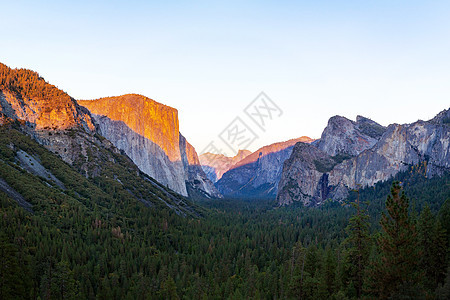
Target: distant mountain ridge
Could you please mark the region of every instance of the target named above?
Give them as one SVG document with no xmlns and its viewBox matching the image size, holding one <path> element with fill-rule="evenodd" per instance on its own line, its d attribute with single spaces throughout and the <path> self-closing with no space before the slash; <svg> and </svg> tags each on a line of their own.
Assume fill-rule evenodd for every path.
<svg viewBox="0 0 450 300">
<path fill-rule="evenodd" d="M 202 167 L 205 172 L 210 180 L 215 183 L 229 170 L 237 163 L 252 153 L 248 150 L 239 150 L 237 154 L 233 157 L 228 157 L 222 154 L 206 153 L 201 154 L 199 157 Z"/>
<path fill-rule="evenodd" d="M 425 170 L 423 175 L 428 177 L 439 176 L 450 169 L 450 152 L 449 148 L 450 140 L 450 109 L 443 111 L 430 121 L 419 121 L 409 124 L 391 124 L 386 128 L 370 120 L 360 117 L 354 122 L 342 117 L 337 116 L 331 118 L 320 140 L 310 145 L 300 143 L 295 146 L 291 156 L 284 164 L 278 192 L 277 199 L 279 205 L 286 205 L 298 200 L 307 205 L 317 205 L 328 199 L 340 201 L 346 198 L 350 189 L 371 186 L 380 181 L 385 181 L 399 172 L 404 171 L 413 166 Z"/>
<path fill-rule="evenodd" d="M 226 197 L 255 198 L 275 198 L 277 193 L 278 185 L 281 175 L 282 167 L 285 160 L 289 158 L 294 145 L 298 142 L 310 142 L 315 141 L 308 137 L 302 136 L 302 137 L 265 146 L 259 149 L 238 162 L 224 174 L 220 180 L 216 182 L 216 186 L 221 193 Z"/>
</svg>

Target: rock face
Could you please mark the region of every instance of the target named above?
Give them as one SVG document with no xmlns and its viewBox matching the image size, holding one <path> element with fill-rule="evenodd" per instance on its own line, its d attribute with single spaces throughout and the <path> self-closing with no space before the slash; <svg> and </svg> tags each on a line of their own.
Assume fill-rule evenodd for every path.
<svg viewBox="0 0 450 300">
<path fill-rule="evenodd" d="M 188 196 L 187 184 L 191 190 L 200 190 L 212 197 L 220 197 L 219 193 L 201 169 L 195 149 L 191 146 L 179 132 L 178 110 L 172 108 L 140 95 L 132 94 L 116 97 L 111 97 L 88 101 L 77 101 L 89 110 L 98 124 L 100 133 L 109 140 L 118 148 L 126 153 L 141 170 L 162 184 L 183 195 Z"/>
<path fill-rule="evenodd" d="M 344 186 L 350 188 L 354 188 L 358 185 L 365 186 L 371 186 L 379 181 L 383 181 L 396 174 L 397 172 L 406 170 L 409 166 L 416 165 L 420 163 L 426 163 L 426 176 L 431 177 L 442 174 L 445 170 L 450 168 L 450 155 L 449 151 L 450 133 L 450 129 L 448 125 L 435 124 L 423 121 L 419 121 L 412 124 L 401 125 L 395 124 L 389 126 L 387 131 L 373 148 L 362 153 L 357 157 L 344 162 L 333 169 L 330 173 L 330 185 L 335 186 Z"/>
<path fill-rule="evenodd" d="M 87 101 L 78 101 L 79 104 L 85 107 L 93 114 L 106 116 L 113 121 L 121 121 L 138 134 L 146 138 L 159 146 L 166 154 L 170 161 L 180 161 L 181 159 L 179 148 L 179 130 L 178 111 L 171 107 L 159 103 L 149 98 L 140 95 L 132 94 L 122 96 L 102 98 L 97 100 Z"/>
<path fill-rule="evenodd" d="M 318 148 L 332 156 L 335 156 L 341 154 L 355 156 L 367 149 L 371 149 L 384 132 L 386 128 L 371 120 L 361 116 L 357 116 L 356 122 L 340 116 L 335 116 L 330 118 L 327 126 L 323 132 L 321 138 L 314 143 Z"/>
<path fill-rule="evenodd" d="M 311 205 L 313 200 L 322 200 L 323 196 L 327 196 L 328 192 L 328 175 L 323 171 L 331 170 L 336 163 L 327 153 L 311 145 L 299 142 L 295 146 L 289 159 L 286 160 L 284 164 L 281 178 L 279 183 L 278 198 L 279 203 L 284 205 L 289 204 L 295 201 L 301 201 L 306 205 Z"/>
<path fill-rule="evenodd" d="M 139 168 L 143 172 L 152 177 L 162 184 L 187 197 L 187 191 L 185 181 L 185 175 L 180 153 L 178 153 L 179 160 L 171 161 L 169 157 L 158 144 L 134 131 L 123 121 L 113 120 L 103 115 L 91 114 L 98 125 L 100 134 L 108 139 L 116 147 L 126 153 Z"/>
<path fill-rule="evenodd" d="M 87 177 L 96 176 L 101 173 L 102 166 L 92 161 L 115 160 L 110 154 L 106 155 L 103 150 L 111 151 L 116 154 L 120 153 L 118 149 L 125 151 L 144 172 L 183 195 L 188 196 L 187 184 L 203 191 L 214 197 L 221 196 L 208 180 L 197 162 L 196 166 L 183 165 L 183 161 L 193 161 L 195 152 L 193 147 L 180 138 L 177 110 L 139 95 L 126 95 L 121 97 L 105 98 L 100 101 L 87 102 L 97 114 L 104 111 L 112 118 L 105 117 L 98 114 L 93 116 L 88 110 L 64 92 L 47 82 L 35 72 L 23 69 L 12 69 L 0 63 L 0 125 L 18 121 L 24 131 L 49 150 L 57 154 L 66 162 L 74 166 Z M 98 133 L 108 137 L 111 141 L 104 139 Z M 186 160 L 181 154 L 191 156 Z M 182 142 L 183 151 L 179 148 Z M 98 122 L 94 122 L 94 117 Z"/>
<path fill-rule="evenodd" d="M 313 140 L 308 137 L 300 137 L 300 138 L 278 143 L 263 147 L 254 152 L 236 164 L 228 171 L 221 178 L 215 185 L 224 196 L 232 197 L 251 198 L 273 198 L 277 195 L 278 183 L 280 179 L 284 161 L 290 157 L 294 145 L 298 142 L 312 142 Z"/>
<path fill-rule="evenodd" d="M 341 162 L 335 157 L 328 155 L 337 153 L 330 150 L 340 148 L 336 147 L 327 148 L 329 153 L 319 152 L 300 146 L 296 146 L 291 156 L 285 163 L 279 186 L 279 191 L 277 198 L 279 205 L 285 205 L 297 201 L 301 201 L 306 205 L 316 205 L 327 199 L 342 200 L 348 195 L 348 190 L 359 187 L 371 186 L 380 181 L 384 181 L 401 171 L 405 171 L 411 166 L 422 164 L 426 166 L 426 177 L 437 176 L 450 169 L 450 162 L 449 145 L 450 141 L 449 110 L 445 110 L 430 121 L 418 121 L 414 123 L 401 125 L 393 124 L 389 126 L 371 148 L 367 148 L 356 156 Z M 341 149 L 359 149 L 360 145 L 354 146 L 336 142 L 336 145 L 342 144 Z M 308 180 L 304 180 L 305 174 L 309 174 Z M 346 141 L 351 142 L 352 138 Z M 320 144 L 316 144 L 318 149 Z"/>
<path fill-rule="evenodd" d="M 94 136 L 96 128 L 88 110 L 78 105 L 76 101 L 67 94 L 47 82 L 35 72 L 24 69 L 12 69 L 0 63 L 0 126 L 12 122 L 18 122 L 23 126 L 20 128 L 49 150 L 61 156 L 64 161 L 72 165 L 76 163 L 78 169 L 87 175 L 88 167 L 88 157 L 87 153 L 92 142 L 100 143 Z"/>
<path fill-rule="evenodd" d="M 63 130 L 80 127 L 87 131 L 94 131 L 95 127 L 88 112 L 77 104 L 75 100 L 65 93 L 54 86 L 49 84 L 37 73 L 29 70 L 19 69 L 12 69 L 0 63 L 0 124 L 4 123 L 8 120 L 20 120 L 34 130 Z"/>
<path fill-rule="evenodd" d="M 224 173 L 225 173 L 237 163 L 252 153 L 248 150 L 239 150 L 237 154 L 233 157 L 228 157 L 222 154 L 204 153 L 199 156 L 200 162 L 204 171 L 210 180 L 215 183 L 222 177 Z"/>
<path fill-rule="evenodd" d="M 180 148 L 181 154 L 185 175 L 186 188 L 187 188 L 189 195 L 200 194 L 208 198 L 213 197 L 218 198 L 222 198 L 222 195 L 218 191 L 214 185 L 209 179 L 204 172 L 202 168 L 201 164 L 194 147 L 189 143 L 187 141 L 184 136 L 180 135 Z"/>
</svg>

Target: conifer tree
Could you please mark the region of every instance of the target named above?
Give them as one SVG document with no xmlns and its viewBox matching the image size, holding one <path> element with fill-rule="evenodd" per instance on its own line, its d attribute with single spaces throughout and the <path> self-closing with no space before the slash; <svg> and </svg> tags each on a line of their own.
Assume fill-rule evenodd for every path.
<svg viewBox="0 0 450 300">
<path fill-rule="evenodd" d="M 418 230 L 419 228 L 419 240 L 422 253 L 420 263 L 422 269 L 425 273 L 424 282 L 426 286 L 429 290 L 435 290 L 438 284 L 444 282 L 446 270 L 446 256 L 447 248 L 446 233 L 437 219 L 433 215 L 428 205 L 426 205 L 420 216 Z"/>
<path fill-rule="evenodd" d="M 354 283 L 356 291 L 356 295 L 359 299 L 362 293 L 365 269 L 366 269 L 368 262 L 370 250 L 370 243 L 371 241 L 369 233 L 369 222 L 368 224 L 369 217 L 367 214 L 367 210 L 362 209 L 359 198 L 359 189 L 358 192 L 358 197 L 356 202 L 351 204 L 356 208 L 356 214 L 350 218 L 349 223 L 346 229 L 348 236 L 345 242 L 349 247 L 346 253 L 347 270 L 348 280 Z"/>
<path fill-rule="evenodd" d="M 0 299 L 15 299 L 23 297 L 23 278 L 20 277 L 26 275 L 21 273 L 19 262 L 16 255 L 17 250 L 14 244 L 10 243 L 5 235 L 0 234 Z"/>
<path fill-rule="evenodd" d="M 292 297 L 298 298 L 302 298 L 304 293 L 303 289 L 304 277 L 305 276 L 304 272 L 306 256 L 306 249 L 302 246 L 301 242 L 297 242 L 294 246 L 292 250 L 290 265 L 290 293 Z"/>
<path fill-rule="evenodd" d="M 380 222 L 382 229 L 381 233 L 378 239 L 378 246 L 380 253 L 380 259 L 375 263 L 372 276 L 374 280 L 372 288 L 380 299 L 407 297 L 413 298 L 420 297 L 421 293 L 420 283 L 422 275 L 418 263 L 420 259 L 420 254 L 417 232 L 415 222 L 411 217 L 408 210 L 409 205 L 409 201 L 402 189 L 399 182 L 394 182 L 391 189 L 391 194 L 387 197 L 386 204 L 387 215 L 384 211 Z"/>
<path fill-rule="evenodd" d="M 160 296 L 164 299 L 172 300 L 179 299 L 179 297 L 176 290 L 176 286 L 174 281 L 172 277 L 169 275 L 167 279 L 162 283 L 160 292 Z"/>
</svg>

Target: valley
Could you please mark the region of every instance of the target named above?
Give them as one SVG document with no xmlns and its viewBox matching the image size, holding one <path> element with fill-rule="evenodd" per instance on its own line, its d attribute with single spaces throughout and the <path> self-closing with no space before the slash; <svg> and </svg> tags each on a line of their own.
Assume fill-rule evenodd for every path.
<svg viewBox="0 0 450 300">
<path fill-rule="evenodd" d="M 177 110 L 141 95 L 133 94 L 89 100 L 76 100 L 33 71 L 0 65 L 0 249 L 2 256 L 0 283 L 0 299 L 345 299 L 414 296 L 443 299 L 450 295 L 449 249 L 450 227 L 450 109 L 445 109 L 430 120 L 384 126 L 360 115 L 353 121 L 341 116 L 331 117 L 319 140 L 304 136 L 262 147 L 255 151 L 241 150 L 233 157 L 212 153 L 198 153 L 181 133 Z"/>
</svg>

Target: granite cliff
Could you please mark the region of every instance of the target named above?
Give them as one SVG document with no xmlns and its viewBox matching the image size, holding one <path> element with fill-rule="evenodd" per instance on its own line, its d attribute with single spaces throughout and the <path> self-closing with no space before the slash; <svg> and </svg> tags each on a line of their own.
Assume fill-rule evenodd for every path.
<svg viewBox="0 0 450 300">
<path fill-rule="evenodd" d="M 284 163 L 281 177 L 279 182 L 277 200 L 280 205 L 290 204 L 295 201 L 302 201 L 304 205 L 308 205 L 315 204 L 322 201 L 328 194 L 328 186 L 325 184 L 328 178 L 327 171 L 332 169 L 336 163 L 331 156 L 318 148 L 309 144 L 299 142 L 295 146 L 290 157 Z"/>
<path fill-rule="evenodd" d="M 314 143 L 315 146 L 331 156 L 342 155 L 356 156 L 364 150 L 372 148 L 384 132 L 386 128 L 367 118 L 361 116 L 357 116 L 356 122 L 341 116 L 335 116 L 330 118 L 327 126 L 323 132 L 321 138 Z"/>
<path fill-rule="evenodd" d="M 212 182 L 208 178 L 203 170 L 195 148 L 180 134 L 180 148 L 183 165 L 184 169 L 186 186 L 188 193 L 191 197 L 199 196 L 209 198 L 213 197 L 216 198 L 222 198 L 222 195 L 218 191 Z"/>
<path fill-rule="evenodd" d="M 146 207 L 154 206 L 158 207 L 167 206 L 180 215 L 197 214 L 185 198 L 161 185 L 152 178 L 140 171 L 134 163 L 108 140 L 99 134 L 99 128 L 88 111 L 67 94 L 44 80 L 38 73 L 24 69 L 12 69 L 0 63 L 0 132 L 8 150 L 1 154 L 8 157 L 8 162 L 3 161 L 5 167 L 28 174 L 50 189 L 59 188 L 64 197 L 69 196 L 92 208 L 94 203 L 101 208 L 106 204 L 111 205 L 113 201 L 132 203 L 140 202 Z M 24 202 L 25 198 L 12 187 L 14 177 L 4 175 L 0 179 L 0 188 L 27 210 L 33 212 L 32 203 Z"/>
<path fill-rule="evenodd" d="M 281 173 L 284 161 L 290 157 L 294 145 L 298 142 L 312 142 L 313 140 L 308 137 L 301 137 L 296 139 L 292 139 L 288 141 L 277 143 L 260 148 L 237 163 L 229 170 L 224 174 L 220 180 L 216 182 L 216 186 L 221 193 L 225 196 L 231 197 L 252 198 L 275 198 L 277 194 L 278 184 L 281 177 Z"/>
<path fill-rule="evenodd" d="M 104 98 L 103 102 L 89 102 L 95 111 L 105 110 L 113 119 L 99 115 L 91 114 L 88 109 L 80 105 L 66 93 L 48 83 L 36 72 L 24 69 L 12 69 L 0 63 L 0 125 L 15 124 L 23 131 L 49 150 L 58 155 L 67 163 L 73 166 L 86 177 L 95 177 L 102 174 L 102 161 L 114 161 L 115 159 L 111 153 L 118 154 L 125 152 L 142 171 L 182 195 L 188 196 L 187 184 L 191 190 L 199 189 L 213 197 L 221 196 L 199 167 L 198 158 L 196 165 L 189 165 L 193 160 L 195 151 L 189 143 L 184 143 L 182 152 L 180 146 L 183 141 L 180 137 L 177 110 L 139 95 L 127 95 L 122 97 Z M 184 160 L 181 154 L 190 155 L 189 159 Z M 183 166 L 183 160 L 189 163 Z"/>
<path fill-rule="evenodd" d="M 179 131 L 178 110 L 159 103 L 141 95 L 129 94 L 122 96 L 80 101 L 77 102 L 88 109 L 98 124 L 100 133 L 131 158 L 134 163 L 145 173 L 154 178 L 162 184 L 187 197 L 190 191 L 199 190 L 209 197 L 220 197 L 220 194 L 201 169 L 195 149 L 182 136 Z"/>
<path fill-rule="evenodd" d="M 322 137 L 326 140 L 315 143 L 316 150 L 299 144 L 294 149 L 290 158 L 285 162 L 280 182 L 277 198 L 279 205 L 285 205 L 297 201 L 301 201 L 306 205 L 317 205 L 327 199 L 342 200 L 347 197 L 349 189 L 360 187 L 372 186 L 379 181 L 384 181 L 401 171 L 406 171 L 410 167 L 420 165 L 425 166 L 425 176 L 432 177 L 441 174 L 450 169 L 449 142 L 450 144 L 449 110 L 445 110 L 433 119 L 429 121 L 418 121 L 411 124 L 400 125 L 396 124 L 389 125 L 386 129 L 369 120 L 370 130 L 375 129 L 375 134 L 368 134 L 368 130 L 358 132 L 348 127 L 349 122 L 336 123 L 331 119 L 333 130 L 326 128 Z M 339 153 L 353 154 L 355 156 L 342 158 Z M 341 132 L 350 132 L 344 138 L 340 141 Z M 361 143 L 363 138 L 362 134 L 366 134 L 365 141 Z M 375 141 L 367 139 L 367 135 Z"/>
</svg>

